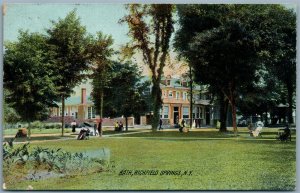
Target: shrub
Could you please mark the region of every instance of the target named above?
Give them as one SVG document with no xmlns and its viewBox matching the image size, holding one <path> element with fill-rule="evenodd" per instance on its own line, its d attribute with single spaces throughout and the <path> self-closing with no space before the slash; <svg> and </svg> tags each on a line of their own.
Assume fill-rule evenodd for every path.
<svg viewBox="0 0 300 193">
<path fill-rule="evenodd" d="M 45 123 L 44 126 L 46 129 L 60 129 L 61 125 L 60 123 Z"/>
<path fill-rule="evenodd" d="M 51 149 L 39 147 L 34 148 L 33 150 L 29 151 L 29 142 L 23 145 L 15 148 L 8 146 L 6 142 L 3 146 L 3 171 L 4 177 L 6 182 L 10 180 L 16 180 L 16 175 L 20 178 L 24 178 L 24 175 L 28 175 L 31 172 L 35 173 L 39 170 L 46 170 L 49 172 L 53 172 L 62 173 L 65 175 L 84 175 L 92 172 L 96 172 L 108 170 L 109 166 L 109 159 L 102 156 L 98 157 L 90 157 L 89 154 L 83 153 L 72 153 L 64 151 L 60 149 Z"/>
<path fill-rule="evenodd" d="M 31 128 L 35 129 L 39 129 L 43 127 L 43 123 L 39 121 L 36 121 L 32 122 L 30 126 L 31 126 Z"/>
</svg>

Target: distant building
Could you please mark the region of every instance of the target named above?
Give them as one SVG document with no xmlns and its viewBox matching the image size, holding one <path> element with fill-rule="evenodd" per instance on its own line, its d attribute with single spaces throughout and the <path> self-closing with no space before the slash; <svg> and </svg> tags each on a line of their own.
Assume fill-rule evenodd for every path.
<svg viewBox="0 0 300 193">
<path fill-rule="evenodd" d="M 168 77 L 163 77 L 160 85 L 162 90 L 162 99 L 163 103 L 162 107 L 160 111 L 160 117 L 162 120 L 164 125 L 168 125 L 173 126 L 177 124 L 180 119 L 184 119 L 188 125 L 190 118 L 190 93 L 189 82 L 187 78 L 181 77 L 175 78 L 177 77 L 166 76 Z M 193 109 L 192 113 L 193 123 L 200 126 L 210 125 L 214 123 L 213 120 L 217 118 L 216 109 L 213 105 L 210 104 L 211 96 L 207 91 L 206 87 L 197 85 L 193 87 Z M 81 96 L 71 96 L 65 100 L 65 116 L 69 121 L 74 119 L 78 120 L 83 121 L 87 120 L 92 121 L 96 118 L 96 113 L 93 102 L 90 99 L 90 92 L 88 96 L 87 94 L 86 88 L 81 88 Z M 146 115 L 132 120 L 135 124 L 140 125 L 147 125 L 151 124 L 151 112 Z M 59 120 L 62 114 L 62 104 L 58 103 L 59 108 L 51 108 L 51 117 Z M 150 93 L 150 87 L 149 90 Z"/>
<path fill-rule="evenodd" d="M 163 103 L 162 108 L 160 112 L 160 117 L 162 120 L 164 125 L 176 125 L 179 119 L 184 119 L 188 123 L 190 119 L 190 92 L 189 83 L 187 78 L 176 78 L 169 76 L 163 77 L 160 85 L 162 90 L 162 99 Z M 192 116 L 194 124 L 201 125 L 208 125 L 213 124 L 212 120 L 214 111 L 213 112 L 213 107 L 210 103 L 211 97 L 206 88 L 198 85 L 193 87 L 193 107 Z M 150 124 L 149 115 L 147 116 L 142 116 L 140 123 L 143 125 Z"/>
<path fill-rule="evenodd" d="M 64 115 L 76 119 L 84 120 L 89 119 L 95 119 L 96 115 L 95 109 L 93 103 L 90 99 L 90 97 L 86 92 L 86 88 L 82 88 L 81 91 L 81 96 L 72 96 L 66 99 L 65 102 L 65 108 Z M 62 103 L 58 103 L 59 108 L 52 108 L 51 111 L 51 117 L 56 116 L 60 117 L 62 114 Z"/>
</svg>

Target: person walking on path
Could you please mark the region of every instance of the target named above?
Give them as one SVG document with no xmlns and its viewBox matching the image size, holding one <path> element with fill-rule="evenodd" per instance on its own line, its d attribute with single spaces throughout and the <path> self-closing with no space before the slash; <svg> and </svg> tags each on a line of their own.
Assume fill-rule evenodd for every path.
<svg viewBox="0 0 300 193">
<path fill-rule="evenodd" d="M 162 119 L 160 119 L 159 122 L 159 130 L 160 130 L 164 129 L 162 127 Z"/>
<path fill-rule="evenodd" d="M 179 120 L 179 131 L 182 132 L 183 132 L 184 126 L 185 128 L 185 122 L 183 118 L 180 122 Z"/>
</svg>

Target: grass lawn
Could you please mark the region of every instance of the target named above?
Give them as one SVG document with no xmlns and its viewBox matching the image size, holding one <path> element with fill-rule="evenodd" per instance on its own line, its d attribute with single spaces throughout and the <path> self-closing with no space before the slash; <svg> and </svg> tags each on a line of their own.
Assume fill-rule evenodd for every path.
<svg viewBox="0 0 300 193">
<path fill-rule="evenodd" d="M 123 135 L 125 137 L 101 138 L 93 138 L 81 141 L 71 139 L 69 140 L 37 142 L 31 144 L 31 148 L 37 146 L 52 148 L 62 148 L 67 151 L 76 152 L 92 151 L 103 148 L 110 148 L 111 158 L 110 156 L 111 163 L 115 166 L 113 170 L 99 173 L 94 173 L 84 176 L 72 176 L 51 178 L 33 181 L 24 181 L 6 182 L 6 185 L 9 190 L 25 190 L 29 184 L 36 190 L 149 190 L 295 190 L 296 168 L 296 154 L 295 150 L 296 146 L 295 139 L 291 142 L 281 142 L 264 137 L 256 139 L 247 140 L 247 137 L 233 137 L 229 135 L 228 140 L 224 136 L 218 137 L 221 134 L 215 131 L 180 133 L 176 131 L 161 132 Z M 137 170 L 141 171 L 150 170 L 157 170 L 159 175 L 127 175 L 131 172 L 135 172 Z M 187 171 L 190 175 L 175 175 L 177 170 L 182 172 Z M 173 171 L 173 175 L 167 175 L 167 171 Z M 185 137 L 179 138 L 184 135 L 192 138 L 190 139 Z M 212 138 L 210 141 L 202 138 Z M 137 135 L 141 137 L 128 137 Z M 122 170 L 124 175 L 119 175 Z M 157 137 L 163 135 L 165 137 Z M 170 140 L 173 136 L 174 140 Z"/>
</svg>

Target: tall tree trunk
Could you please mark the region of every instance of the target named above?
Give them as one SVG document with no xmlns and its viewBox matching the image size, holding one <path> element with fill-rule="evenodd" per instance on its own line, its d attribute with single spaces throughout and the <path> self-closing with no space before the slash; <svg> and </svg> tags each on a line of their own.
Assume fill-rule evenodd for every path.
<svg viewBox="0 0 300 193">
<path fill-rule="evenodd" d="M 225 97 L 223 93 L 220 93 L 219 97 L 220 97 L 220 125 L 220 130 L 218 131 L 222 132 L 226 132 L 227 130 L 227 123 L 226 125 L 227 119 L 228 103 L 228 99 L 225 99 Z"/>
<path fill-rule="evenodd" d="M 30 142 L 31 136 L 31 122 L 28 122 L 28 128 L 27 126 L 28 134 L 28 139 Z"/>
<path fill-rule="evenodd" d="M 125 119 L 126 131 L 128 131 L 128 117 L 126 115 Z"/>
<path fill-rule="evenodd" d="M 159 119 L 160 119 L 159 115 L 159 111 L 161 107 L 162 103 L 161 94 L 161 90 L 159 85 L 160 83 L 160 81 L 155 79 L 156 78 L 152 78 L 152 84 L 153 82 L 152 90 L 153 108 L 153 114 L 152 121 L 151 126 L 152 124 L 152 130 L 156 132 L 159 124 Z"/>
<path fill-rule="evenodd" d="M 62 113 L 61 117 L 62 129 L 62 136 L 64 136 L 64 129 L 65 125 L 64 118 L 65 102 L 65 98 L 63 94 L 62 96 Z"/>
<path fill-rule="evenodd" d="M 100 122 L 99 125 L 100 123 L 99 128 L 100 128 L 99 137 L 102 137 L 103 131 L 102 127 L 103 113 L 103 105 L 104 95 L 103 90 L 102 88 L 101 94 L 101 98 L 100 101 L 101 99 L 100 103 L 101 107 L 100 108 Z"/>
<path fill-rule="evenodd" d="M 231 101 L 232 113 L 232 120 L 234 133 L 237 134 L 237 130 L 236 117 L 236 106 L 234 97 L 233 96 Z"/>
<path fill-rule="evenodd" d="M 292 124 L 294 123 L 293 116 L 293 96 L 294 90 L 291 85 L 287 85 L 287 99 L 289 106 L 287 110 L 288 123 Z"/>
<path fill-rule="evenodd" d="M 230 82 L 229 84 L 228 91 L 230 92 L 226 95 L 224 91 L 223 94 L 224 92 L 224 96 L 227 95 L 226 96 L 228 99 L 231 106 L 232 118 L 232 124 L 233 130 L 236 136 L 237 132 L 237 128 L 236 117 L 236 103 L 234 91 L 235 86 L 234 85 L 234 81 Z"/>
<path fill-rule="evenodd" d="M 192 74 L 192 69 L 190 65 L 189 64 L 189 68 L 190 84 L 190 114 L 189 112 L 190 116 L 190 123 L 189 121 L 190 128 L 192 128 L 193 118 L 192 114 L 193 116 L 193 87 L 192 83 L 193 85 Z"/>
</svg>

